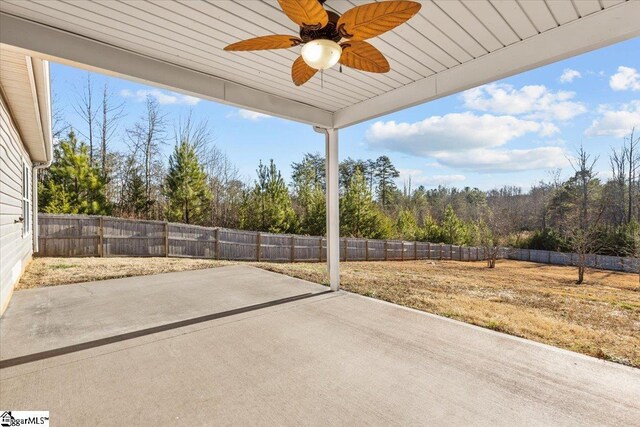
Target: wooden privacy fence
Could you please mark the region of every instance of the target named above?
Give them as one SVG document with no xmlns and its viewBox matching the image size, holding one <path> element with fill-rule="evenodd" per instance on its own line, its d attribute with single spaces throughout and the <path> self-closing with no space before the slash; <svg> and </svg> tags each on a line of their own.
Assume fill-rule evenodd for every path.
<svg viewBox="0 0 640 427">
<path fill-rule="evenodd" d="M 81 257 L 86 256 L 109 257 L 123 256 L 142 257 L 181 257 L 252 261 L 285 262 L 322 262 L 326 260 L 326 239 L 319 236 L 288 235 L 205 227 L 157 221 L 137 220 L 98 216 L 39 214 L 39 256 L 52 257 Z M 345 261 L 356 261 L 449 260 L 472 261 L 486 260 L 486 254 L 483 248 L 410 241 L 340 238 L 340 260 Z M 519 260 L 561 265 L 576 265 L 578 255 L 558 252 L 502 248 L 499 257 Z M 634 272 L 638 272 L 638 259 L 589 255 L 587 261 L 589 266 L 602 269 Z"/>
<path fill-rule="evenodd" d="M 148 257 L 185 257 L 230 260 L 291 262 L 322 262 L 326 260 L 326 239 L 319 236 L 288 235 L 205 227 L 156 221 L 136 220 L 98 216 L 39 214 L 39 256 L 58 257 L 81 257 L 86 256 L 109 257 L 119 256 Z M 406 241 L 340 238 L 340 257 L 342 261 L 406 260 L 431 259 L 473 261 L 485 259 L 484 249 L 480 248 Z"/>
<path fill-rule="evenodd" d="M 522 249 L 508 249 L 506 252 L 506 258 L 510 259 L 565 266 L 575 266 L 579 263 L 578 254 L 542 250 Z M 640 262 L 637 258 L 612 256 L 592 254 L 587 254 L 585 260 L 587 267 L 605 270 L 628 272 L 639 273 Z"/>
</svg>

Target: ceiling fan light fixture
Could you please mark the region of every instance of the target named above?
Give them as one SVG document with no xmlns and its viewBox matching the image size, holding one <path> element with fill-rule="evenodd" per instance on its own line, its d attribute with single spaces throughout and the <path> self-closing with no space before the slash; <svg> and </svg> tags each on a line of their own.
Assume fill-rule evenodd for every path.
<svg viewBox="0 0 640 427">
<path fill-rule="evenodd" d="M 374 73 L 388 73 L 391 68 L 383 53 L 364 40 L 378 36 L 397 27 L 410 19 L 420 11 L 421 5 L 418 1 L 404 0 L 393 0 L 379 1 L 355 6 L 340 15 L 323 7 L 325 0 L 278 0 L 281 10 L 300 28 L 299 36 L 278 34 L 255 37 L 233 43 L 224 47 L 224 51 L 254 51 L 295 48 L 302 45 L 301 55 L 296 58 L 291 67 L 291 80 L 297 86 L 307 83 L 316 73 L 330 68 L 338 63 L 357 70 Z"/>
<path fill-rule="evenodd" d="M 307 65 L 317 70 L 324 70 L 332 67 L 339 61 L 342 53 L 342 49 L 340 45 L 332 40 L 324 39 L 317 39 L 304 44 L 301 51 L 302 58 Z"/>
</svg>

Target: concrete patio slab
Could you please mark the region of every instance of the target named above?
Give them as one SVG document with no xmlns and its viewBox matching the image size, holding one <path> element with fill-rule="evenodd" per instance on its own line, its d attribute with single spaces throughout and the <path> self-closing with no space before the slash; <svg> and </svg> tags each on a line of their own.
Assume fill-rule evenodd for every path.
<svg viewBox="0 0 640 427">
<path fill-rule="evenodd" d="M 451 425 L 635 425 L 640 417 L 640 370 L 618 365 L 345 292 L 319 294 L 327 288 L 245 266 L 240 266 L 18 292 L 0 323 L 2 361 L 24 355 L 23 351 L 42 351 L 88 339 L 201 315 L 208 310 L 221 311 L 311 292 L 318 295 L 239 313 L 0 369 L 0 407 L 49 410 L 55 425 L 110 425 L 124 421 L 136 425 L 187 423 L 191 425 L 257 424 L 262 425 L 403 425 L 408 424 Z M 47 314 L 38 314 L 38 307 L 45 305 Z"/>
<path fill-rule="evenodd" d="M 16 292 L 10 303 L 10 307 L 0 320 L 0 334 L 2 341 L 11 344 L 0 346 L 0 360 L 62 347 L 178 321 L 312 292 L 323 292 L 327 287 L 297 279 L 244 266 L 228 266 L 228 267 L 162 274 L 25 290 Z"/>
</svg>

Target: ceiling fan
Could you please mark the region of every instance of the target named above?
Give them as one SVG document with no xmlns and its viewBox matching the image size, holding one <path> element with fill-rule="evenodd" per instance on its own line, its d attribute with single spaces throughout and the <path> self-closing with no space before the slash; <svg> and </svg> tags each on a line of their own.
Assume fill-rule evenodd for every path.
<svg viewBox="0 0 640 427">
<path fill-rule="evenodd" d="M 337 63 L 366 72 L 385 73 L 390 70 L 390 66 L 383 54 L 365 40 L 375 37 L 407 21 L 420 10 L 421 5 L 413 1 L 388 1 L 372 3 L 354 7 L 341 15 L 326 10 L 323 6 L 325 0 L 277 0 L 286 15 L 300 27 L 299 37 L 288 35 L 273 35 L 257 37 L 225 46 L 224 51 L 242 51 L 284 49 L 302 45 L 301 56 L 294 61 L 291 72 L 293 82 L 298 86 L 308 81 L 317 71 L 330 68 Z"/>
</svg>

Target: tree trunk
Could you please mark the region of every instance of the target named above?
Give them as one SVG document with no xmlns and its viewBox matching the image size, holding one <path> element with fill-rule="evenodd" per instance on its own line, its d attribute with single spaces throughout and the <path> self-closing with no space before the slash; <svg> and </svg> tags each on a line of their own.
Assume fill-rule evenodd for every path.
<svg viewBox="0 0 640 427">
<path fill-rule="evenodd" d="M 93 157 L 94 153 L 93 140 L 93 121 L 92 98 L 92 91 L 91 84 L 90 75 L 88 75 L 88 86 L 87 84 L 88 96 L 87 115 L 89 143 L 89 148 L 90 166 L 94 166 L 94 161 Z"/>
<path fill-rule="evenodd" d="M 106 183 L 107 175 L 107 168 L 106 164 L 107 152 L 107 140 L 108 121 L 107 123 L 108 117 L 107 87 L 106 84 L 103 93 L 103 97 L 102 114 L 103 112 L 101 135 L 101 168 L 102 176 Z"/>
<path fill-rule="evenodd" d="M 579 266 L 578 269 L 578 279 L 576 283 L 577 284 L 582 284 L 584 280 L 584 276 L 585 268 L 584 266 Z"/>
</svg>

